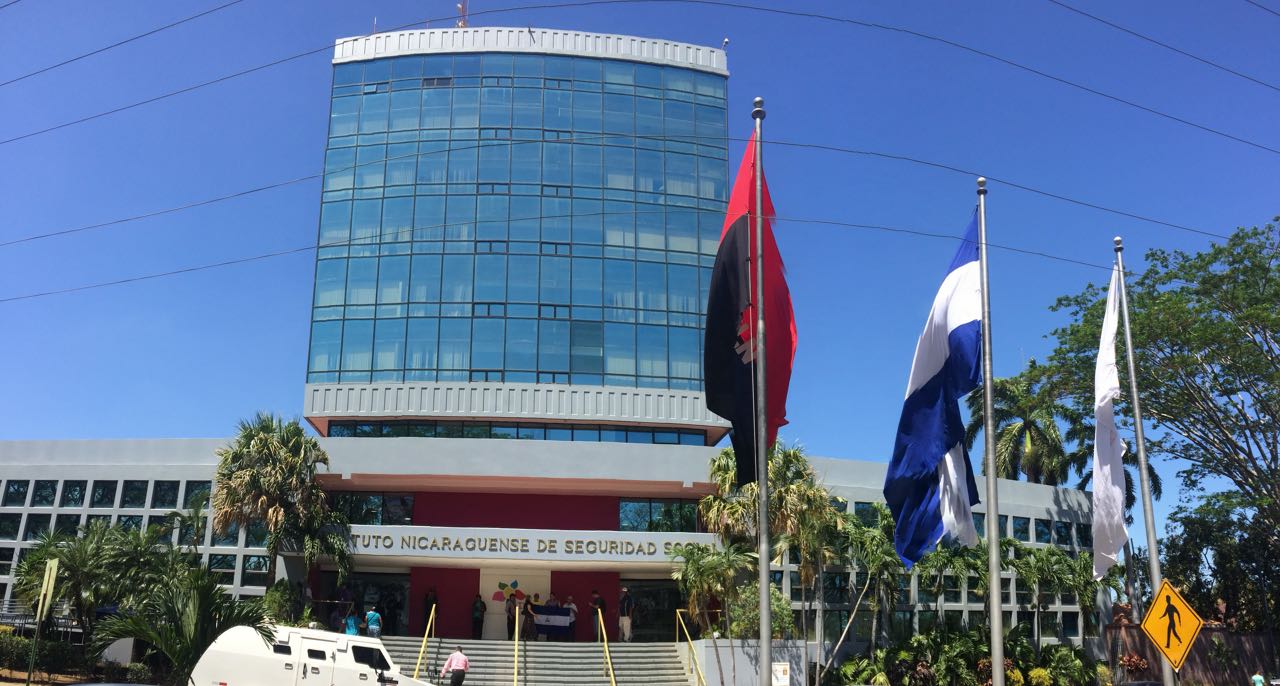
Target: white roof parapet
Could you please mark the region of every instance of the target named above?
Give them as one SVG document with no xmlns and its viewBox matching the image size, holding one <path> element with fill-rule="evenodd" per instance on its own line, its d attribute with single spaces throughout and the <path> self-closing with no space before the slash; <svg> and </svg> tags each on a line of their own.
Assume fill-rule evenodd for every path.
<svg viewBox="0 0 1280 686">
<path fill-rule="evenodd" d="M 409 30 L 336 39 L 333 64 L 397 56 L 444 53 L 489 52 L 523 53 L 608 58 L 687 68 L 728 76 L 724 50 L 673 41 L 621 35 L 550 29 L 497 27 L 469 27 L 461 28 Z"/>
</svg>

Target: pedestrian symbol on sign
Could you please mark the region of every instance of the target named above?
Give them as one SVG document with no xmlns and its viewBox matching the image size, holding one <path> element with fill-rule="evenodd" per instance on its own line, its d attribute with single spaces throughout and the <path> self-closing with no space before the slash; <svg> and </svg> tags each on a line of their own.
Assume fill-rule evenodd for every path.
<svg viewBox="0 0 1280 686">
<path fill-rule="evenodd" d="M 1175 638 L 1180 643 L 1183 641 L 1177 631 L 1179 611 L 1173 604 L 1172 595 L 1166 594 L 1164 597 L 1166 605 L 1161 618 L 1168 618 L 1165 642 L 1165 647 L 1170 649 L 1170 637 Z"/>
<path fill-rule="evenodd" d="M 1154 645 L 1168 660 L 1175 671 L 1179 670 L 1187 658 L 1203 623 L 1200 617 L 1170 584 L 1163 580 L 1141 624 L 1143 630 Z"/>
</svg>

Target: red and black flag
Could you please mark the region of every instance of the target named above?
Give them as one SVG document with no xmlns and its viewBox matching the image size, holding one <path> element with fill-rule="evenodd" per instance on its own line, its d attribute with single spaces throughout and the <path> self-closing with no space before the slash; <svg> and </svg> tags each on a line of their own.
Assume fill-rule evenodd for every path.
<svg viewBox="0 0 1280 686">
<path fill-rule="evenodd" d="M 754 395 L 754 368 L 757 312 L 754 306 L 755 280 L 755 178 L 760 174 L 763 212 L 763 284 L 765 325 L 766 417 L 766 437 L 770 446 L 776 439 L 779 427 L 786 424 L 786 400 L 797 339 L 796 328 L 784 268 L 770 225 L 773 209 L 762 169 L 756 169 L 756 137 L 752 135 L 734 183 L 709 288 L 704 355 L 704 384 L 708 409 L 731 423 L 739 487 L 756 480 L 756 447 Z"/>
</svg>

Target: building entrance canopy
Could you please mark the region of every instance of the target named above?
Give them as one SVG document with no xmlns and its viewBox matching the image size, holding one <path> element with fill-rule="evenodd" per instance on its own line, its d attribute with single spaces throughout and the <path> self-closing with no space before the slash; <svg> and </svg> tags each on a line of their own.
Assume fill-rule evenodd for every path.
<svg viewBox="0 0 1280 686">
<path fill-rule="evenodd" d="M 633 532 L 456 527 L 353 525 L 351 529 L 351 550 L 358 558 L 400 558 L 394 561 L 411 564 L 484 563 L 517 564 L 535 562 L 570 563 L 574 565 L 618 569 L 642 565 L 671 565 L 674 546 L 691 543 L 717 545 L 716 535 L 703 533 Z"/>
</svg>

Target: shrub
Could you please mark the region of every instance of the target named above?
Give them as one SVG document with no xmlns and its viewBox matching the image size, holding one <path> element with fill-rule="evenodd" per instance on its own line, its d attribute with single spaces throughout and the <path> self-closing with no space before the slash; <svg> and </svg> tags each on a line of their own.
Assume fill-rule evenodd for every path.
<svg viewBox="0 0 1280 686">
<path fill-rule="evenodd" d="M 26 670 L 31 649 L 31 645 L 29 639 L 13 634 L 0 635 L 0 667 L 16 670 Z"/>
<path fill-rule="evenodd" d="M 1026 680 L 1029 686 L 1052 686 L 1053 681 L 1048 669 L 1038 667 L 1033 669 L 1028 672 Z"/>
<path fill-rule="evenodd" d="M 1095 669 L 1099 686 L 1113 686 L 1113 680 L 1110 666 L 1103 663 L 1099 663 L 1095 665 Z"/>
<path fill-rule="evenodd" d="M 126 667 L 115 661 L 107 660 L 102 663 L 103 682 L 112 683 L 120 683 L 126 680 L 127 674 Z"/>
<path fill-rule="evenodd" d="M 1022 672 L 1016 668 L 1006 670 L 1006 686 L 1025 686 L 1026 682 Z"/>
<path fill-rule="evenodd" d="M 47 674 L 68 674 L 80 670 L 83 663 L 81 652 L 79 648 L 68 643 L 57 641 L 41 641 L 38 659 L 38 668 Z"/>
<path fill-rule="evenodd" d="M 148 665 L 141 663 L 129 663 L 126 668 L 126 682 L 136 684 L 145 684 L 152 682 L 152 671 Z"/>
</svg>

